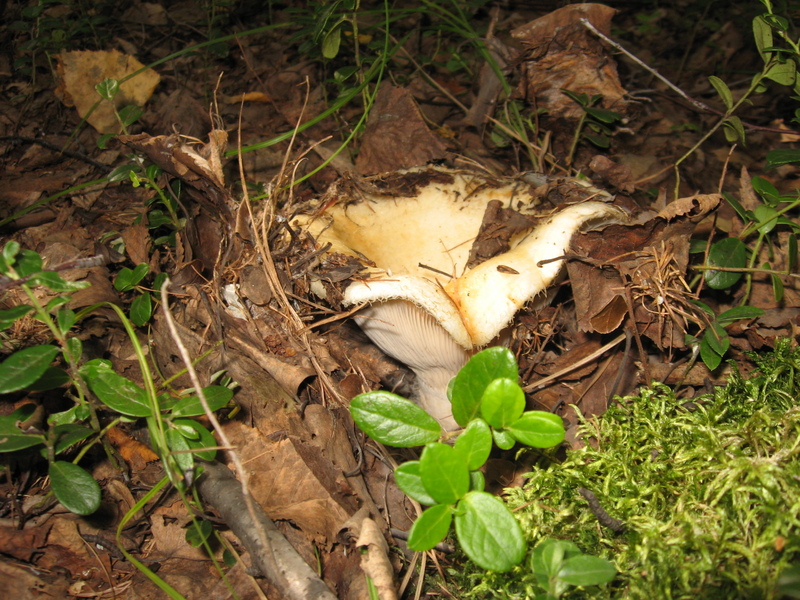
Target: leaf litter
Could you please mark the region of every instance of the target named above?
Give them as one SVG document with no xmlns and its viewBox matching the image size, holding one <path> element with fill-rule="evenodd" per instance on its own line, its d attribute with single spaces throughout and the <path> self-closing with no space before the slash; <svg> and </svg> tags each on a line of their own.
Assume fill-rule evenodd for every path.
<svg viewBox="0 0 800 600">
<path fill-rule="evenodd" d="M 395 486 L 391 473 L 395 458 L 362 436 L 351 422 L 346 401 L 361 391 L 381 387 L 407 393 L 414 389 L 414 373 L 374 348 L 340 306 L 343 285 L 358 276 L 364 265 L 345 257 L 324 257 L 311 237 L 290 227 L 292 218 L 378 189 L 391 196 L 412 191 L 421 183 L 408 176 L 385 173 L 438 161 L 474 169 L 496 179 L 512 176 L 531 156 L 507 132 L 508 114 L 499 109 L 502 89 L 485 62 L 475 59 L 481 74 L 478 83 L 442 67 L 413 71 L 394 85 L 382 82 L 353 158 L 346 153 L 294 189 L 289 186 L 331 156 L 336 125 L 329 119 L 312 125 L 293 140 L 241 155 L 245 176 L 259 200 L 241 200 L 231 148 L 259 142 L 324 112 L 330 99 L 319 63 L 296 61 L 287 32 L 277 31 L 228 46 L 230 68 L 223 69 L 211 55 L 185 56 L 155 68 L 155 81 L 130 80 L 141 87 L 132 101 L 145 106 L 144 129 L 122 137 L 108 150 L 96 150 L 97 133 L 78 126 L 81 117 L 59 106 L 55 80 L 48 77 L 27 92 L 28 103 L 17 103 L 6 90 L 2 126 L 4 242 L 12 238 L 57 263 L 101 253 L 106 264 L 64 273 L 94 285 L 73 295 L 74 307 L 131 300 L 110 286 L 118 267 L 144 263 L 171 276 L 181 336 L 194 357 L 210 352 L 197 366 L 204 381 L 222 369 L 237 383 L 239 414 L 223 425 L 250 473 L 250 490 L 282 533 L 339 597 L 367 598 L 362 568 L 369 570 L 384 589 L 392 589 L 386 561 L 400 575 L 412 557 L 375 542 L 375 532 L 408 531 L 417 509 Z M 572 404 L 586 417 L 604 412 L 612 395 L 629 393 L 650 379 L 679 384 L 686 399 L 727 378 L 725 367 L 712 373 L 700 361 L 686 371 L 686 334 L 708 326 L 689 287 L 690 238 L 707 239 L 715 226 L 733 234 L 741 224 L 707 177 L 724 175 L 723 188 L 740 191 L 743 203 L 753 196 L 750 176 L 762 148 L 773 142 L 763 132 L 732 152 L 718 139 L 685 162 L 679 200 L 664 202 L 674 182 L 667 167 L 693 144 L 695 112 L 659 88 L 636 95 L 643 74 L 618 59 L 579 22 L 585 17 L 607 35 L 613 26 L 635 23 L 636 14 L 597 5 L 578 5 L 547 13 L 492 15 L 493 30 L 509 31 L 517 46 L 486 35 L 515 84 L 509 98 L 523 106 L 535 107 L 534 120 L 549 136 L 532 142 L 540 168 L 567 154 L 581 108 L 559 90 L 602 96 L 602 108 L 625 117 L 605 155 L 586 142 L 578 145 L 572 165 L 594 175 L 593 184 L 571 178 L 556 165 L 535 184 L 545 214 L 561 206 L 599 196 L 635 215 L 636 223 L 575 235 L 566 264 L 567 278 L 553 289 L 549 305 L 522 309 L 503 336 L 518 358 L 531 405 L 561 413 L 575 432 L 579 422 Z M 104 489 L 102 515 L 78 520 L 50 500 L 41 468 L 31 457 L 14 457 L 1 484 L 9 501 L 0 533 L 0 550 L 20 563 L 1 567 L 3 580 L 25 579 L 28 589 L 55 590 L 74 596 L 161 597 L 155 585 L 116 553 L 112 535 L 120 518 L 161 475 L 141 425 L 125 424 L 111 438 L 128 467 L 123 478 L 96 455 L 95 477 Z M 172 494 L 139 515 L 124 534 L 124 548 L 158 565 L 160 575 L 188 598 L 209 595 L 221 585 L 198 551 L 185 544 L 186 509 Z M 186 224 L 169 245 L 153 244 L 147 206 L 157 195 L 150 189 L 109 183 L 57 197 L 38 210 L 28 209 L 44 198 L 98 175 L 90 160 L 115 167 L 134 149 L 162 168 L 161 186 L 181 181 Z M 744 373 L 752 367 L 745 351 L 770 349 L 778 337 L 795 337 L 798 324 L 796 278 L 786 281 L 784 300 L 775 302 L 771 280 L 755 277 L 750 304 L 764 308 L 765 315 L 730 326 L 731 357 Z M 730 68 L 744 58 L 738 32 L 730 22 L 715 35 L 722 58 L 698 49 L 679 64 L 665 36 L 632 25 L 628 44 L 673 56 L 658 67 L 680 79 L 683 69 L 707 74 L 720 59 Z M 109 357 L 116 371 L 136 379 L 130 348 L 112 312 L 100 310 L 80 327 L 89 355 Z M 470 249 L 482 261 L 498 253 L 527 222 L 518 211 L 491 209 Z M 177 389 L 190 387 L 159 314 L 143 338 L 160 373 Z M 154 22 L 150 31 L 128 32 L 129 54 L 156 44 L 155 56 L 167 56 L 177 42 L 153 35 L 174 26 L 190 44 L 191 17 L 176 10 L 176 25 Z M 506 454 L 492 458 L 493 486 L 510 484 L 527 458 Z M 48 413 L 64 408 L 64 399 L 53 392 L 3 399 L 4 412 L 31 401 Z M 240 598 L 263 594 L 241 568 L 228 574 Z M 59 148 L 73 137 L 81 151 L 75 158 L 36 143 L 42 132 Z M 33 333 L 17 331 L 3 341 L 4 353 L 33 343 Z M 718 293 L 711 301 L 717 314 L 737 305 L 737 297 Z M 679 16 L 669 10 L 654 14 L 655 27 L 677 27 Z M 66 105 L 92 105 L 92 89 L 85 85 Z M 784 190 L 797 172 L 786 166 L 772 178 Z M 63 58 L 59 69 L 86 78 L 85 68 Z M 682 78 L 692 97 L 706 93 L 702 83 Z M 223 103 L 204 108 L 218 85 Z M 100 131 L 116 130 L 109 118 L 92 124 Z M 13 291 L 2 298 L 3 309 L 20 302 Z M 354 123 L 359 113 L 349 105 L 340 117 Z M 313 280 L 323 281 L 327 298 L 313 293 Z M 369 547 L 369 560 L 362 565 L 356 545 Z M 412 42 L 427 50 L 429 41 L 412 33 Z M 248 552 L 230 535 L 231 549 Z M 48 575 L 31 576 L 31 563 Z"/>
</svg>

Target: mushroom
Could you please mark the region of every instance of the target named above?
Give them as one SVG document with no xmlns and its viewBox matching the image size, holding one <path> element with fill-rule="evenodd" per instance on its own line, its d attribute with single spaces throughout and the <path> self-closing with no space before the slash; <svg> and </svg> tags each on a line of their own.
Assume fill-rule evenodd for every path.
<svg viewBox="0 0 800 600">
<path fill-rule="evenodd" d="M 446 392 L 450 380 L 476 350 L 498 339 L 520 308 L 544 292 L 559 276 L 564 260 L 553 260 L 566 252 L 574 232 L 627 220 L 625 211 L 604 202 L 588 201 L 570 205 L 532 226 L 509 236 L 508 250 L 476 265 L 469 266 L 470 251 L 479 233 L 485 212 L 490 201 L 499 201 L 504 209 L 512 209 L 524 215 L 534 215 L 539 201 L 532 186 L 520 179 L 494 180 L 473 173 L 432 167 L 399 172 L 394 187 L 404 190 L 398 195 L 385 191 L 334 191 L 321 215 L 299 217 L 294 224 L 309 232 L 321 248 L 330 244 L 325 256 L 332 260 L 354 257 L 365 267 L 350 279 L 342 294 L 342 306 L 366 305 L 353 317 L 364 332 L 382 351 L 410 367 L 417 376 L 416 401 L 449 431 L 457 428 Z M 320 279 L 312 283 L 312 291 L 324 299 L 328 293 Z"/>
</svg>

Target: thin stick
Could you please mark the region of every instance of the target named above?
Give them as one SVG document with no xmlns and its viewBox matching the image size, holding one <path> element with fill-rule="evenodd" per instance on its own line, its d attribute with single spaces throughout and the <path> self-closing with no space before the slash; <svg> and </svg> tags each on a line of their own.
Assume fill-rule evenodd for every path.
<svg viewBox="0 0 800 600">
<path fill-rule="evenodd" d="M 715 114 L 720 114 L 720 113 L 703 103 L 690 97 L 686 93 L 664 77 L 657 71 L 646 64 L 619 44 L 595 28 L 594 25 L 585 18 L 579 19 L 582 25 L 604 41 L 626 56 L 661 81 L 676 93 L 693 105 L 698 110 Z"/>
<path fill-rule="evenodd" d="M 626 338 L 625 334 L 622 334 L 617 337 L 591 354 L 571 365 L 562 369 L 555 373 L 534 382 L 523 388 L 525 392 L 531 392 L 541 390 L 564 375 L 573 371 L 593 361 L 600 356 L 620 343 Z"/>
</svg>

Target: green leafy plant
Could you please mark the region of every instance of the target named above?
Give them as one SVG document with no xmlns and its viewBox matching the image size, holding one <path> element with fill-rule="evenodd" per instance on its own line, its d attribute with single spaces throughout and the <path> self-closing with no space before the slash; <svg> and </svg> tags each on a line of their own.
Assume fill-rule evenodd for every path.
<svg viewBox="0 0 800 600">
<path fill-rule="evenodd" d="M 63 387 L 75 403 L 73 407 L 49 416 L 45 425 L 32 420 L 36 406 L 27 403 L 8 416 L 0 418 L 0 453 L 40 447 L 48 462 L 51 487 L 56 497 L 68 509 L 78 514 L 92 514 L 100 505 L 100 486 L 79 464 L 94 444 L 104 442 L 104 431 L 122 421 L 143 418 L 147 420 L 153 444 L 164 462 L 170 480 L 182 490 L 184 474 L 193 469 L 195 457 L 209 460 L 214 459 L 216 442 L 210 432 L 193 418 L 206 413 L 194 390 L 172 393 L 157 390 L 131 320 L 118 306 L 107 302 L 102 305 L 115 311 L 133 344 L 143 376 L 144 388 L 114 371 L 110 361 L 103 359 L 84 360 L 82 341 L 70 331 L 82 319 L 101 305 L 92 306 L 77 313 L 66 307 L 74 291 L 86 287 L 88 283 L 66 281 L 55 271 L 43 270 L 41 257 L 34 251 L 23 249 L 14 241 L 7 243 L 0 254 L 0 272 L 7 287 L 18 285 L 30 302 L 0 311 L 0 327 L 3 331 L 29 315 L 46 326 L 55 343 L 36 345 L 13 352 L 0 365 L 0 395 L 24 391 L 42 391 Z M 233 395 L 232 386 L 212 385 L 203 389 L 210 409 L 217 410 L 230 402 Z M 133 289 L 148 272 L 141 264 L 137 269 L 121 272 L 117 279 L 118 289 Z M 58 295 L 43 305 L 34 291 L 39 285 Z M 71 461 L 60 458 L 68 455 L 73 457 Z"/>
<path fill-rule="evenodd" d="M 782 194 L 764 177 L 753 177 L 750 183 L 752 208 L 747 208 L 731 194 L 723 194 L 743 224 L 738 234 L 724 237 L 709 244 L 699 240 L 693 241 L 692 252 L 705 254 L 704 265 L 695 267 L 702 272 L 703 283 L 712 290 L 729 291 L 744 278 L 744 289 L 739 306 L 716 316 L 707 304 L 698 301 L 694 302 L 703 311 L 700 315 L 701 332 L 687 341 L 696 347 L 704 363 L 711 369 L 718 367 L 731 344 L 724 327 L 737 320 L 759 317 L 764 312 L 749 305 L 754 275 L 767 274 L 771 281 L 774 301 L 782 302 L 784 294 L 784 279 L 792 276 L 797 265 L 799 224 L 788 215 L 800 205 L 800 193 Z M 795 94 L 800 94 L 798 67 L 800 63 L 800 40 L 792 40 L 789 20 L 774 13 L 771 0 L 760 0 L 767 11 L 755 17 L 752 22 L 755 43 L 764 64 L 760 71 L 754 76 L 747 90 L 737 100 L 722 79 L 712 75 L 709 80 L 725 106 L 725 113 L 712 129 L 676 163 L 676 168 L 719 128 L 723 126 L 727 141 L 746 143 L 745 130 L 741 120 L 735 113 L 754 94 L 766 91 L 769 81 L 792 89 Z M 767 153 L 766 169 L 800 161 L 800 150 L 781 149 Z M 800 109 L 796 109 L 793 121 L 800 124 Z M 774 268 L 775 261 L 782 263 L 782 269 Z"/>
<path fill-rule="evenodd" d="M 571 586 L 585 587 L 610 583 L 618 574 L 612 562 L 602 558 L 585 554 L 572 542 L 547 538 L 540 542 L 534 549 L 530 558 L 530 567 L 540 586 L 547 591 L 543 594 L 538 594 L 534 600 L 557 600 Z"/>
<path fill-rule="evenodd" d="M 580 106 L 583 112 L 575 128 L 573 139 L 566 161 L 567 165 L 571 164 L 578 145 L 581 139 L 585 139 L 595 146 L 604 149 L 609 147 L 612 130 L 609 126 L 620 120 L 623 116 L 613 111 L 597 107 L 597 103 L 603 98 L 598 94 L 590 96 L 585 93 L 576 93 L 565 89 L 560 90 Z"/>
<path fill-rule="evenodd" d="M 399 487 L 412 499 L 428 507 L 414 524 L 409 534 L 408 547 L 418 551 L 430 550 L 446 537 L 454 523 L 457 537 L 467 556 L 483 568 L 499 571 L 508 571 L 525 557 L 526 543 L 517 521 L 500 499 L 485 492 L 481 468 L 489 457 L 493 441 L 499 448 L 510 449 L 518 442 L 536 448 L 549 448 L 562 442 L 564 437 L 563 422 L 559 416 L 541 411 L 525 411 L 525 395 L 518 383 L 518 367 L 513 354 L 506 348 L 496 347 L 475 354 L 453 379 L 448 390 L 455 420 L 463 428 L 452 446 L 440 441 L 444 433 L 436 420 L 411 401 L 389 392 L 378 391 L 359 395 L 351 402 L 350 411 L 356 424 L 376 441 L 395 447 L 424 446 L 419 460 L 406 462 L 397 468 L 395 475 Z"/>
<path fill-rule="evenodd" d="M 704 143 L 722 127 L 727 140 L 733 142 L 746 143 L 746 132 L 740 117 L 735 114 L 740 108 L 748 103 L 753 95 L 766 91 L 769 82 L 774 82 L 789 88 L 796 94 L 800 94 L 800 81 L 798 77 L 798 67 L 800 63 L 800 39 L 792 40 L 792 28 L 789 20 L 783 16 L 775 14 L 771 0 L 760 0 L 767 10 L 753 19 L 752 24 L 755 43 L 764 64 L 760 71 L 754 75 L 747 89 L 739 98 L 735 98 L 727 84 L 720 78 L 713 75 L 708 78 L 726 109 L 721 117 L 698 142 L 676 161 L 675 166 L 677 178 L 675 190 L 676 196 L 680 180 L 678 167 Z M 795 112 L 796 118 L 800 116 L 800 112 Z"/>
<path fill-rule="evenodd" d="M 149 321 L 153 314 L 153 301 L 151 291 L 142 285 L 149 272 L 149 266 L 145 263 L 140 263 L 135 269 L 123 268 L 117 273 L 114 282 L 114 288 L 121 292 L 136 292 L 137 294 L 131 303 L 129 312 L 130 318 L 134 325 L 141 327 Z M 156 276 L 152 285 L 152 289 L 160 289 L 167 276 L 164 272 Z"/>
</svg>

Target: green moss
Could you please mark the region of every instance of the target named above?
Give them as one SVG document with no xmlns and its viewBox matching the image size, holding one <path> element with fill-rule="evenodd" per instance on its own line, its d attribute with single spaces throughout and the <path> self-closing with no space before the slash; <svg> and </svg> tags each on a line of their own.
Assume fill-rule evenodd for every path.
<svg viewBox="0 0 800 600">
<path fill-rule="evenodd" d="M 563 463 L 531 473 L 524 488 L 508 490 L 508 501 L 527 533 L 531 547 L 545 537 L 571 540 L 585 552 L 613 560 L 621 574 L 604 589 L 576 590 L 566 597 L 653 599 L 772 598 L 780 570 L 800 558 L 800 409 L 794 401 L 800 391 L 796 374 L 800 366 L 800 352 L 785 341 L 771 354 L 754 358 L 759 370 L 748 380 L 735 373 L 726 387 L 689 402 L 677 399 L 668 387 L 657 385 L 638 396 L 622 399 L 601 417 L 583 420 L 580 434 L 588 446 L 571 452 Z M 527 560 L 510 574 L 466 573 L 459 582 L 467 598 L 532 598 L 538 590 Z M 626 523 L 627 529 L 619 535 L 601 526 L 576 488 L 584 486 L 596 494 L 606 512 Z"/>
</svg>

